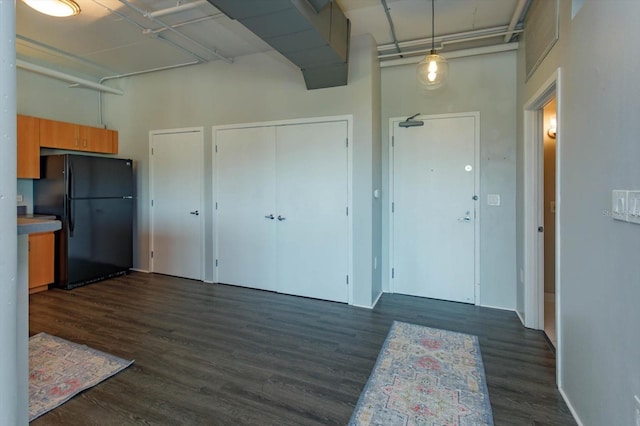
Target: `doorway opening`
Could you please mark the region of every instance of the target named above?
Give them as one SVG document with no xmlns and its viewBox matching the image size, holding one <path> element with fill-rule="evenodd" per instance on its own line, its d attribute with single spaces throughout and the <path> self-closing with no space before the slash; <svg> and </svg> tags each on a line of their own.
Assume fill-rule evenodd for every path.
<svg viewBox="0 0 640 426">
<path fill-rule="evenodd" d="M 555 140 L 550 135 L 554 134 L 551 124 L 551 118 L 555 116 L 557 127 L 562 121 L 561 70 L 557 69 L 524 106 L 524 218 L 523 222 L 524 248 L 523 266 L 524 312 L 523 322 L 526 327 L 544 331 L 555 348 L 557 362 L 557 380 L 560 387 L 562 364 L 562 329 L 561 241 L 560 217 L 562 208 L 561 199 L 561 129 L 555 131 Z M 545 198 L 545 185 L 549 191 Z M 545 310 L 545 295 L 548 304 Z M 545 150 L 545 143 L 548 139 L 549 143 Z M 545 239 L 548 246 L 545 251 Z"/>
</svg>

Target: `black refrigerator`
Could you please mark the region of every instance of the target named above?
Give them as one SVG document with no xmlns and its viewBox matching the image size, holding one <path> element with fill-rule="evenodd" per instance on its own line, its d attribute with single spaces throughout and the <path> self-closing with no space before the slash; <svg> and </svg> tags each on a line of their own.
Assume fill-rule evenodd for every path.
<svg viewBox="0 0 640 426">
<path fill-rule="evenodd" d="M 62 223 L 62 229 L 56 235 L 56 265 L 55 269 L 56 285 L 62 288 L 69 289 L 122 274 L 127 273 L 132 266 L 133 250 L 132 226 L 134 201 L 133 160 L 82 155 L 62 154 L 41 157 L 41 178 L 34 181 L 34 214 L 55 215 Z"/>
</svg>

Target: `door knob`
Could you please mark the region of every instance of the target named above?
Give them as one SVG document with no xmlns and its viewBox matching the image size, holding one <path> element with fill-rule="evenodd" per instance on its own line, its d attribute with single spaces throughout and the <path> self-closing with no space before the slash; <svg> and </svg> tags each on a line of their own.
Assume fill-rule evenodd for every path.
<svg viewBox="0 0 640 426">
<path fill-rule="evenodd" d="M 191 211 L 190 214 L 198 216 L 199 215 L 199 211 L 197 210 L 193 211 Z"/>
<path fill-rule="evenodd" d="M 273 220 L 275 218 L 273 214 L 271 214 L 263 216 L 267 219 Z"/>
<path fill-rule="evenodd" d="M 282 216 L 278 215 L 277 219 L 280 221 L 282 221 L 286 220 L 286 218 Z"/>
</svg>

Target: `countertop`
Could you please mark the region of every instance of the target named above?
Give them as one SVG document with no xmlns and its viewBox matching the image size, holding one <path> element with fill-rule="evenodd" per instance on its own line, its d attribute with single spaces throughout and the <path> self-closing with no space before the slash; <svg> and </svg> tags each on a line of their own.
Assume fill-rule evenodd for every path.
<svg viewBox="0 0 640 426">
<path fill-rule="evenodd" d="M 54 217 L 56 216 L 32 215 L 21 215 L 17 217 L 17 235 L 57 231 L 61 229 L 61 222 Z"/>
</svg>

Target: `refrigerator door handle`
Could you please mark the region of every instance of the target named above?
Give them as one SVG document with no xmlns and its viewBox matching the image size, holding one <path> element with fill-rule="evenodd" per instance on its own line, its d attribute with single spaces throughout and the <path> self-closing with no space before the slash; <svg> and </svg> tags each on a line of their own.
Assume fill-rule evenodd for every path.
<svg viewBox="0 0 640 426">
<path fill-rule="evenodd" d="M 69 227 L 69 237 L 73 237 L 74 230 L 73 209 L 73 201 L 72 203 L 73 197 L 73 169 L 70 161 L 69 163 L 68 172 L 67 210 L 67 214 Z"/>
</svg>

